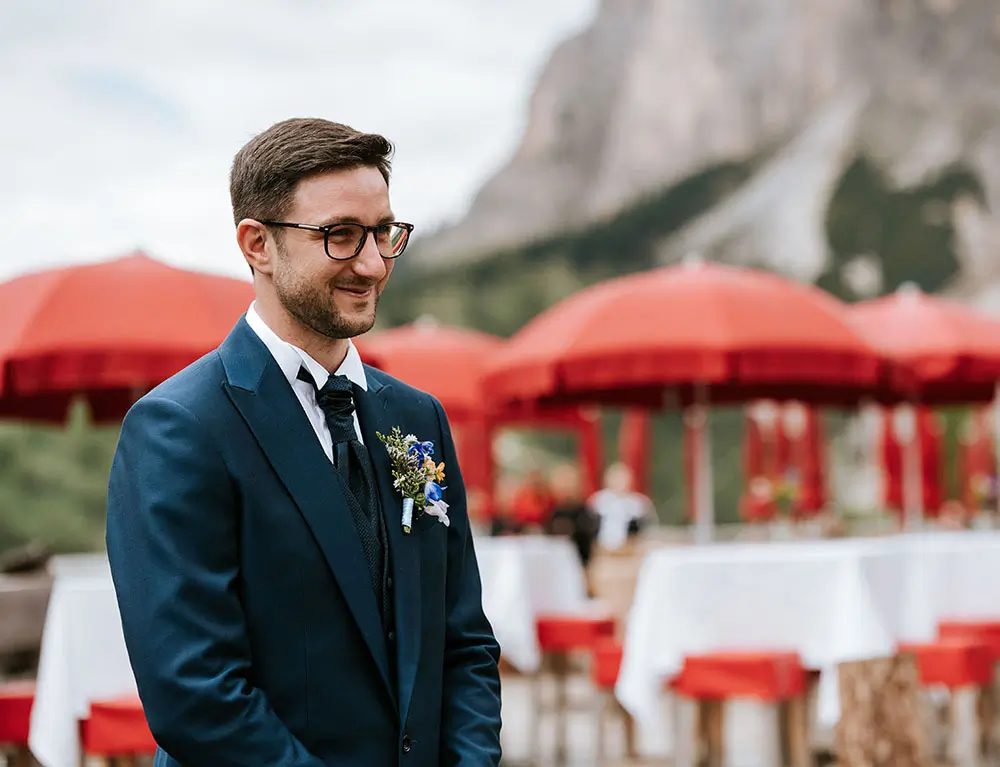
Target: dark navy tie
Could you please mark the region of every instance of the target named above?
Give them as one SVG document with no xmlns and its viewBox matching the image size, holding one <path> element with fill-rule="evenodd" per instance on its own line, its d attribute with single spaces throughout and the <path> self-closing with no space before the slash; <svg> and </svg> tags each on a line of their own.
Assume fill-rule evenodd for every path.
<svg viewBox="0 0 1000 767">
<path fill-rule="evenodd" d="M 383 518 L 379 508 L 378 495 L 371 459 L 366 446 L 359 440 L 354 421 L 354 395 L 352 383 L 343 375 L 331 375 L 325 385 L 316 391 L 317 402 L 324 413 L 333 443 L 333 463 L 348 487 L 347 500 L 361 543 L 384 625 L 388 627 L 391 622 L 391 596 L 387 587 L 388 571 L 388 553 Z M 299 370 L 298 378 L 315 386 L 315 381 L 304 367 Z"/>
</svg>

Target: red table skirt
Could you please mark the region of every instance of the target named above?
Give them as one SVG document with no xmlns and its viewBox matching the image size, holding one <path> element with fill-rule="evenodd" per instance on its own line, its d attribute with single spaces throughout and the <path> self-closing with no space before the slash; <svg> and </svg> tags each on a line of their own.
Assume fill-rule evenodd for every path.
<svg viewBox="0 0 1000 767">
<path fill-rule="evenodd" d="M 938 638 L 943 639 L 969 639 L 989 645 L 995 662 L 1000 662 L 1000 621 L 958 620 L 940 621 L 938 628 Z"/>
<path fill-rule="evenodd" d="M 563 614 L 547 614 L 538 617 L 536 623 L 537 635 L 540 648 L 544 652 L 568 652 L 574 650 L 590 650 L 600 641 L 613 637 L 615 632 L 615 622 L 613 617 Z"/>
<path fill-rule="evenodd" d="M 156 744 L 145 718 L 141 703 L 137 696 L 126 696 L 110 700 L 92 702 L 90 706 L 90 717 L 81 723 L 81 735 L 85 754 L 112 756 L 136 754 L 156 754 Z"/>
<path fill-rule="evenodd" d="M 676 693 L 687 697 L 704 700 L 719 700 L 734 697 L 749 697 L 769 701 L 779 701 L 803 695 L 806 689 L 806 673 L 801 664 L 798 654 L 793 652 L 725 652 L 686 657 L 681 672 L 671 685 Z"/>
<path fill-rule="evenodd" d="M 915 655 L 923 685 L 942 685 L 952 688 L 967 686 L 986 686 L 992 682 L 994 661 L 991 646 L 981 641 L 957 639 L 947 639 L 925 644 L 904 644 L 899 648 L 901 652 L 909 652 Z"/>
<path fill-rule="evenodd" d="M 600 689 L 609 690 L 615 687 L 619 674 L 623 656 L 623 649 L 621 645 L 613 640 L 604 640 L 595 646 L 593 659 L 592 672 L 594 684 Z"/>
</svg>

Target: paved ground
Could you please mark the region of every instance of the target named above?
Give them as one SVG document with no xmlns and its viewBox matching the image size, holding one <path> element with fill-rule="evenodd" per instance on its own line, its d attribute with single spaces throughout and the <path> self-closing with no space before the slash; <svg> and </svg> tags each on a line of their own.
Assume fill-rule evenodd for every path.
<svg viewBox="0 0 1000 767">
<path fill-rule="evenodd" d="M 608 758 L 602 762 L 597 756 L 597 701 L 585 677 L 578 677 L 573 680 L 569 690 L 571 698 L 583 704 L 569 715 L 567 742 L 567 760 L 560 762 L 555 757 L 555 729 L 552 715 L 546 714 L 541 721 L 541 751 L 533 757 L 531 743 L 533 708 L 529 678 L 505 673 L 503 677 L 503 726 L 504 767 L 603 767 L 671 767 L 672 761 L 668 756 L 648 757 L 630 760 L 624 758 L 624 731 L 617 719 L 608 719 L 605 736 Z M 755 743 L 756 723 L 746 720 L 729 732 L 739 741 Z M 823 767 L 834 763 L 831 757 L 818 759 L 814 767 Z M 984 761 L 979 767 L 994 767 L 991 763 Z M 765 764 L 754 767 L 770 767 Z"/>
<path fill-rule="evenodd" d="M 503 741 L 505 756 L 503 763 L 505 767 L 518 767 L 523 764 L 538 767 L 560 764 L 555 755 L 556 733 L 552 716 L 543 716 L 541 722 L 541 752 L 532 760 L 531 738 L 533 713 L 530 684 L 525 677 L 504 675 L 503 684 Z M 570 767 L 596 767 L 602 765 L 621 767 L 628 765 L 666 765 L 670 761 L 650 759 L 629 762 L 622 757 L 624 750 L 623 729 L 609 718 L 605 736 L 609 760 L 602 762 L 597 758 L 597 717 L 596 700 L 583 679 L 575 679 L 570 688 L 571 697 L 585 706 L 590 703 L 589 708 L 581 707 L 570 713 L 567 740 L 567 761 L 560 763 Z"/>
</svg>

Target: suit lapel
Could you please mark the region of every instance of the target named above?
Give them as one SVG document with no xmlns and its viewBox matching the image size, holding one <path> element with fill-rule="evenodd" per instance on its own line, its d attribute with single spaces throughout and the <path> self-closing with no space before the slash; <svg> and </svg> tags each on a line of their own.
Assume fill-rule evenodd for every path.
<svg viewBox="0 0 1000 767">
<path fill-rule="evenodd" d="M 420 557 L 419 538 L 416 534 L 404 535 L 402 531 L 401 497 L 393 487 L 393 480 L 388 455 L 376 433 L 389 434 L 394 426 L 401 426 L 401 419 L 388 405 L 390 385 L 382 384 L 376 371 L 366 367 L 369 392 L 360 392 L 356 404 L 363 438 L 370 455 L 378 484 L 380 505 L 386 522 L 394 586 L 394 596 L 398 643 L 398 691 L 401 719 L 405 723 L 419 659 L 421 630 L 420 619 Z"/>
<path fill-rule="evenodd" d="M 293 391 L 269 351 L 242 319 L 219 350 L 229 381 L 224 387 L 308 524 L 344 596 L 390 692 L 394 689 L 390 678 L 388 660 L 378 608 L 358 535 L 347 507 L 345 484 L 326 456 Z"/>
</svg>

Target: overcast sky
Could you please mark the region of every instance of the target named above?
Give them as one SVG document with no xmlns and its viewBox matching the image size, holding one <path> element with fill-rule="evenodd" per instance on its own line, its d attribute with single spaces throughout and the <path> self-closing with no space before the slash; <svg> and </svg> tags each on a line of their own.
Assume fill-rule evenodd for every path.
<svg viewBox="0 0 1000 767">
<path fill-rule="evenodd" d="M 247 276 L 233 238 L 227 175 L 233 155 L 249 137 L 276 121 L 293 116 L 320 116 L 386 135 L 396 143 L 392 197 L 396 215 L 427 230 L 462 213 L 479 184 L 509 156 L 520 137 L 534 80 L 553 46 L 591 21 L 598 0 L 97 0 L 0 0 L 0 166 L 5 183 L 0 188 L 0 279 L 54 265 L 103 259 L 141 247 L 176 266 Z"/>
</svg>

